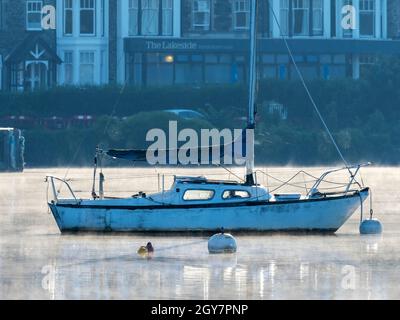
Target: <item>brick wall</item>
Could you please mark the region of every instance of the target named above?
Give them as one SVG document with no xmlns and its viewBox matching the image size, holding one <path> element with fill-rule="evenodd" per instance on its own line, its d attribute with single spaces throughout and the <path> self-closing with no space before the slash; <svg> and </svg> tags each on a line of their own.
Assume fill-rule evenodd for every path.
<svg viewBox="0 0 400 320">
<path fill-rule="evenodd" d="M 400 1 L 398 0 L 388 0 L 388 37 L 391 38 L 400 38 Z"/>
</svg>

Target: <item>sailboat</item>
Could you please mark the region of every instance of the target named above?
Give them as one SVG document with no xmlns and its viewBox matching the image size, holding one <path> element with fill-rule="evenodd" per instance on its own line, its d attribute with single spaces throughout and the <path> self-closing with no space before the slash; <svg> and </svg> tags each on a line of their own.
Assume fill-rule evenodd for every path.
<svg viewBox="0 0 400 320">
<path fill-rule="evenodd" d="M 243 182 L 217 180 L 213 180 L 202 177 L 176 176 L 170 189 L 153 194 L 142 193 L 128 198 L 108 198 L 104 196 L 104 176 L 100 173 L 99 195 L 92 189 L 92 199 L 77 199 L 68 181 L 51 176 L 46 177 L 53 195 L 48 205 L 61 232 L 167 232 L 214 232 L 222 228 L 228 231 L 260 232 L 283 231 L 334 233 L 351 217 L 358 208 L 362 210 L 364 201 L 369 197 L 370 189 L 359 184 L 355 179 L 364 165 L 348 166 L 327 171 L 320 176 L 306 194 L 273 194 L 265 187 L 257 183 L 254 161 L 254 141 L 251 146 L 252 156 L 246 158 L 246 173 Z M 252 0 L 251 32 L 250 43 L 251 48 L 250 61 L 249 102 L 248 128 L 255 129 L 256 69 L 257 30 L 256 25 L 257 0 Z M 335 192 L 324 192 L 320 186 L 327 181 L 327 177 L 342 170 L 347 171 L 350 177 L 343 189 Z M 144 152 L 110 150 L 104 153 L 114 158 L 125 159 L 131 157 L 144 158 Z M 55 185 L 60 182 L 65 185 L 71 194 L 70 199 L 61 199 Z"/>
</svg>

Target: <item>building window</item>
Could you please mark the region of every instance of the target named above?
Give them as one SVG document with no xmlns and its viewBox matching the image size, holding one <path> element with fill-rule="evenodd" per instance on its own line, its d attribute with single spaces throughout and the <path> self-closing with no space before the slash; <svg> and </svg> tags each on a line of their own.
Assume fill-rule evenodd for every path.
<svg viewBox="0 0 400 320">
<path fill-rule="evenodd" d="M 292 20 L 293 26 L 293 35 L 296 36 L 303 36 L 308 35 L 309 27 L 309 0 L 294 0 L 293 3 L 293 16 Z"/>
<path fill-rule="evenodd" d="M 67 85 L 72 85 L 74 82 L 73 63 L 73 52 L 71 51 L 67 51 L 65 52 L 64 53 L 64 84 Z"/>
<path fill-rule="evenodd" d="M 129 35 L 132 36 L 138 35 L 138 22 L 139 4 L 139 0 L 129 0 Z"/>
<path fill-rule="evenodd" d="M 162 0 L 162 35 L 167 36 L 171 36 L 173 33 L 173 0 Z"/>
<path fill-rule="evenodd" d="M 210 54 L 205 54 L 205 83 L 210 84 L 226 84 L 236 82 L 233 78 L 232 61 L 232 56 L 225 54 L 220 55 Z"/>
<path fill-rule="evenodd" d="M 360 0 L 360 36 L 369 37 L 373 37 L 375 34 L 375 27 L 374 29 L 375 21 L 375 0 Z"/>
<path fill-rule="evenodd" d="M 353 34 L 353 30 L 351 29 L 343 29 L 343 37 L 346 38 L 352 38 Z M 351 0 L 343 0 L 343 6 L 351 6 L 353 5 L 353 1 Z M 342 18 L 341 16 L 340 21 Z M 341 12 L 340 10 L 339 13 Z"/>
<path fill-rule="evenodd" d="M 233 8 L 234 12 L 233 17 L 234 15 L 233 23 L 234 21 L 234 28 L 235 30 L 239 30 L 248 29 L 250 24 L 250 1 L 248 0 L 235 0 Z"/>
<path fill-rule="evenodd" d="M 313 0 L 312 3 L 313 8 L 312 9 L 312 27 L 313 35 L 319 36 L 323 35 L 323 0 Z"/>
<path fill-rule="evenodd" d="M 0 90 L 2 90 L 2 79 L 3 63 L 3 58 L 1 54 L 0 55 Z"/>
<path fill-rule="evenodd" d="M 360 55 L 359 59 L 360 65 L 360 76 L 362 77 L 368 75 L 368 74 L 371 70 L 372 66 L 377 63 L 377 57 L 374 55 Z"/>
<path fill-rule="evenodd" d="M 5 5 L 4 0 L 0 0 L 0 30 L 3 30 L 5 27 Z"/>
<path fill-rule="evenodd" d="M 27 3 L 27 17 L 26 15 L 27 30 L 41 30 L 42 13 L 41 12 L 43 4 L 43 1 L 34 1 L 28 0 Z"/>
<path fill-rule="evenodd" d="M 280 0 L 280 19 L 281 35 L 284 36 L 288 36 L 289 34 L 289 0 Z"/>
<path fill-rule="evenodd" d="M 84 85 L 93 85 L 94 83 L 94 52 L 90 51 L 82 51 L 84 52 L 80 52 L 80 83 Z"/>
<path fill-rule="evenodd" d="M 73 31 L 73 5 L 72 1 L 74 0 L 64 0 L 64 34 L 67 35 L 72 35 Z"/>
<path fill-rule="evenodd" d="M 206 31 L 210 30 L 210 19 L 211 15 L 210 8 L 210 0 L 193 0 L 193 29 L 196 30 L 202 31 Z"/>
<path fill-rule="evenodd" d="M 142 0 L 142 26 L 141 24 L 142 35 L 158 35 L 159 33 L 159 1 L 157 0 Z"/>
<path fill-rule="evenodd" d="M 95 33 L 95 0 L 80 0 L 80 34 L 83 35 L 94 35 Z"/>
<path fill-rule="evenodd" d="M 166 55 L 158 53 L 149 53 L 146 55 L 147 65 L 147 71 L 146 73 L 147 85 L 152 86 L 164 86 L 173 85 L 174 77 L 174 64 L 171 60 L 169 55 Z"/>
<path fill-rule="evenodd" d="M 129 0 L 129 36 L 143 35 L 148 36 L 169 36 L 173 35 L 173 0 Z"/>
<path fill-rule="evenodd" d="M 106 22 L 105 19 L 105 0 L 100 0 L 100 12 L 101 18 L 100 33 L 103 38 L 105 35 Z"/>
</svg>

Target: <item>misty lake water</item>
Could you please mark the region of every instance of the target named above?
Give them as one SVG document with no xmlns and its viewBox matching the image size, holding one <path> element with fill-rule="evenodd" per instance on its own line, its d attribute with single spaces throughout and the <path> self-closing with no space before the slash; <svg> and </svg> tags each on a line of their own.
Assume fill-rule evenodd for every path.
<svg viewBox="0 0 400 320">
<path fill-rule="evenodd" d="M 237 235 L 238 253 L 231 255 L 208 255 L 206 236 L 175 235 L 171 236 L 119 234 L 75 234 L 61 235 L 46 205 L 46 185 L 43 178 L 48 174 L 64 177 L 66 169 L 52 169 L 28 170 L 23 173 L 0 173 L 0 299 L 348 299 L 400 299 L 400 168 L 368 168 L 363 171 L 364 183 L 372 188 L 373 193 L 375 216 L 383 223 L 384 233 L 380 236 L 360 236 L 358 230 L 360 216 L 358 211 L 334 236 L 273 234 L 255 235 Z M 159 182 L 153 169 L 106 169 L 106 192 L 114 189 L 113 195 L 131 195 L 140 191 L 152 192 L 158 190 Z M 92 169 L 71 169 L 68 175 L 75 190 L 81 191 L 77 195 L 89 197 L 91 188 Z M 136 253 L 137 249 L 149 241 L 155 245 L 156 253 L 151 260 L 141 258 Z M 179 169 L 179 174 L 220 176 L 221 170 Z M 284 178 L 290 177 L 297 168 L 270 168 L 268 172 Z M 309 168 L 309 172 L 320 173 L 321 168 Z"/>
</svg>

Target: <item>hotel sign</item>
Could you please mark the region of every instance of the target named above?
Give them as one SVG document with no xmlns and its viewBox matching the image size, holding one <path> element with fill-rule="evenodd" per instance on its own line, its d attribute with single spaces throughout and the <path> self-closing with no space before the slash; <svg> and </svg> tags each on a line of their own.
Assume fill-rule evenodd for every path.
<svg viewBox="0 0 400 320">
<path fill-rule="evenodd" d="M 178 42 L 176 41 L 167 41 L 161 40 L 163 41 L 157 40 L 159 41 L 151 40 L 147 40 L 146 42 L 145 40 L 145 45 L 146 49 L 150 51 L 157 50 L 157 51 L 162 50 L 194 50 L 198 49 L 198 43 L 191 41 Z"/>
<path fill-rule="evenodd" d="M 128 52 L 197 52 L 195 51 L 204 52 L 231 52 L 246 51 L 247 47 L 245 44 L 246 40 L 228 39 L 153 39 L 143 39 L 125 38 L 125 51 Z"/>
<path fill-rule="evenodd" d="M 174 53 L 246 53 L 249 51 L 249 42 L 245 39 L 180 39 L 166 38 L 162 39 L 158 38 L 125 38 L 125 52 L 129 53 L 144 52 L 157 52 L 169 54 Z M 347 40 L 333 39 L 329 40 L 323 39 L 291 39 L 287 41 L 294 53 L 309 54 L 363 53 L 400 54 L 400 41 L 376 40 L 365 41 L 355 40 Z M 281 39 L 264 39 L 259 42 L 259 50 L 263 53 L 267 53 L 287 54 L 287 49 L 284 43 Z"/>
</svg>

